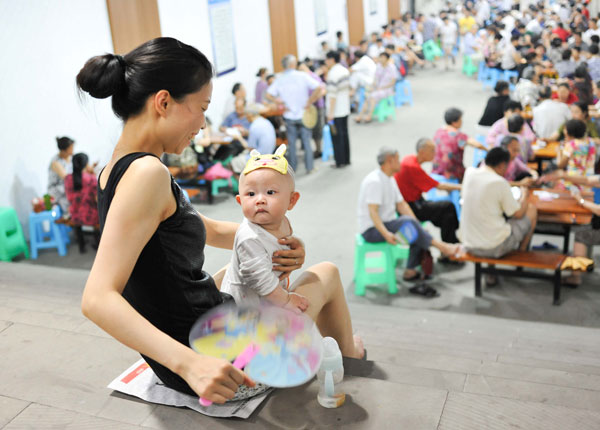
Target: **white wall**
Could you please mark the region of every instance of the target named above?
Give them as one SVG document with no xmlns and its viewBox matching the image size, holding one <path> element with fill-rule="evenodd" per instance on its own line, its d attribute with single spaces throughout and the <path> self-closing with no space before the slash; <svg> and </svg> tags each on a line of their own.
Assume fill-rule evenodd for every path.
<svg viewBox="0 0 600 430">
<path fill-rule="evenodd" d="M 374 32 L 382 33 L 382 26 L 389 23 L 388 18 L 387 4 L 387 0 L 377 0 L 377 10 L 375 14 L 370 14 L 370 4 L 371 0 L 363 0 L 364 15 L 365 21 L 365 32 L 367 36 Z"/>
<path fill-rule="evenodd" d="M 254 102 L 254 92 L 257 79 L 256 74 L 260 67 L 266 67 L 272 72 L 273 67 L 268 0 L 232 0 L 233 23 L 237 61 L 237 70 L 214 79 L 212 101 L 207 113 L 214 125 L 220 124 L 225 101 L 231 96 L 231 89 L 236 82 L 240 82 L 245 86 L 247 93 L 247 100 Z M 204 0 L 158 0 L 159 12 L 162 35 L 176 38 L 201 50 L 212 62 L 214 58 L 210 34 L 210 25 L 208 13 L 208 2 Z"/>
<path fill-rule="evenodd" d="M 321 47 L 320 45 L 322 41 L 327 41 L 331 49 L 335 49 L 337 40 L 335 35 L 337 31 L 342 31 L 344 40 L 348 43 L 348 30 L 346 0 L 317 0 L 319 1 L 326 2 L 328 27 L 326 32 L 318 36 L 316 32 L 314 2 L 313 0 L 295 0 L 294 7 L 298 56 L 301 60 L 308 56 L 312 58 L 317 57 Z"/>
<path fill-rule="evenodd" d="M 92 161 L 107 162 L 119 133 L 120 124 L 111 112 L 109 100 L 80 102 L 75 87 L 75 77 L 87 59 L 92 56 L 113 51 L 105 0 L 71 0 L 51 1 L 29 0 L 0 0 L 0 44 L 2 51 L 0 58 L 0 116 L 2 120 L 2 135 L 0 141 L 0 206 L 11 206 L 16 209 L 24 226 L 31 208 L 30 200 L 46 192 L 49 161 L 57 152 L 55 137 L 65 135 L 75 139 L 75 152 L 86 152 Z"/>
</svg>

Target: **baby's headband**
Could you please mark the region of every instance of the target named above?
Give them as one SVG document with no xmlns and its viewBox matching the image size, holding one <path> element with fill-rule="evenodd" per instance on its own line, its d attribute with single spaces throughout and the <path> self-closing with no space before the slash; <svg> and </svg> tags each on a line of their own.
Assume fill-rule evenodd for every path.
<svg viewBox="0 0 600 430">
<path fill-rule="evenodd" d="M 248 173 L 261 168 L 270 168 L 286 176 L 288 169 L 288 162 L 284 156 L 286 149 L 286 144 L 281 144 L 274 154 L 261 154 L 255 149 L 251 150 L 250 157 L 243 171 L 243 175 Z"/>
</svg>

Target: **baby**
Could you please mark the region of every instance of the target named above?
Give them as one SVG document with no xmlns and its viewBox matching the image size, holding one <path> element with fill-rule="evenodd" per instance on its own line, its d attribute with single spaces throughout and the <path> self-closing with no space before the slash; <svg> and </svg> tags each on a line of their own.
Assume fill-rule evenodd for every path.
<svg viewBox="0 0 600 430">
<path fill-rule="evenodd" d="M 292 235 L 292 229 L 285 212 L 295 207 L 300 195 L 295 190 L 293 171 L 284 157 L 286 146 L 281 144 L 274 155 L 268 154 L 262 155 L 255 150 L 251 152 L 249 160 L 240 177 L 239 190 L 236 200 L 242 207 L 244 219 L 236 233 L 232 258 L 223 280 L 221 290 L 232 295 L 238 305 L 258 306 L 262 298 L 276 305 L 300 313 L 305 311 L 309 304 L 305 297 L 290 291 L 288 278 L 279 281 L 280 272 L 273 272 L 272 256 L 275 251 L 289 248 L 278 243 L 278 239 Z"/>
</svg>

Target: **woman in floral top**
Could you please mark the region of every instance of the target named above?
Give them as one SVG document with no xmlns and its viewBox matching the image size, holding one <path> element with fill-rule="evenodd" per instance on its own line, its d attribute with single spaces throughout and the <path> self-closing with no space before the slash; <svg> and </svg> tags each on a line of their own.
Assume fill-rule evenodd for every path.
<svg viewBox="0 0 600 430">
<path fill-rule="evenodd" d="M 567 176 L 584 176 L 594 173 L 595 157 L 596 152 L 595 143 L 588 137 L 586 137 L 586 123 L 580 120 L 568 120 L 565 127 L 566 142 L 562 151 L 560 152 L 558 160 L 558 168 L 566 170 Z M 565 183 L 566 187 L 569 184 Z"/>
<path fill-rule="evenodd" d="M 444 118 L 447 126 L 438 130 L 435 134 L 433 139 L 436 146 L 433 169 L 433 173 L 442 175 L 448 179 L 457 179 L 462 182 L 465 169 L 463 163 L 463 155 L 465 146 L 470 145 L 487 151 L 487 148 L 474 139 L 469 137 L 460 131 L 462 124 L 462 111 L 456 108 L 450 108 L 444 113 Z"/>
<path fill-rule="evenodd" d="M 83 153 L 78 153 L 73 156 L 73 173 L 66 176 L 64 181 L 66 194 L 69 201 L 70 207 L 69 207 L 71 218 L 74 224 L 79 225 L 94 226 L 99 225 L 97 203 L 97 180 L 92 167 L 88 165 L 88 156 Z"/>
</svg>

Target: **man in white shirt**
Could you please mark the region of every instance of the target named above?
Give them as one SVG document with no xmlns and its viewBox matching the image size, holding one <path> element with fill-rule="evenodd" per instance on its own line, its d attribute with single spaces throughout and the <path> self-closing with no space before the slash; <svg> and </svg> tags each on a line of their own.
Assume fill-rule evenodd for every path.
<svg viewBox="0 0 600 430">
<path fill-rule="evenodd" d="M 432 246 L 437 247 L 444 255 L 453 256 L 459 252 L 459 245 L 446 243 L 432 238 L 430 234 L 421 227 L 408 203 L 403 199 L 393 175 L 400 170 L 400 163 L 398 151 L 388 147 L 382 147 L 377 156 L 377 160 L 380 167 L 368 174 L 361 183 L 358 200 L 358 218 L 359 230 L 367 242 L 381 242 L 385 241 L 391 244 L 401 243 L 397 234 L 405 224 L 411 225 L 410 230 L 416 233 L 410 242 L 410 252 L 404 276 L 404 280 L 416 280 L 421 277 L 415 269 L 420 263 L 421 252 Z"/>
<path fill-rule="evenodd" d="M 360 50 L 355 52 L 355 56 L 358 60 L 350 67 L 351 71 L 350 79 L 349 81 L 351 89 L 355 91 L 358 87 L 366 87 L 372 86 L 377 66 L 376 63 L 367 55 L 362 51 Z"/>
<path fill-rule="evenodd" d="M 288 151 L 285 155 L 293 169 L 297 170 L 296 142 L 299 136 L 305 152 L 304 153 L 306 172 L 310 173 L 314 166 L 313 151 L 311 147 L 311 138 L 312 132 L 302 124 L 302 118 L 305 110 L 325 94 L 325 90 L 318 81 L 312 78 L 309 74 L 298 71 L 296 56 L 288 55 L 282 59 L 282 64 L 285 69 L 268 88 L 265 97 L 270 101 L 286 107 L 283 117 L 285 122 L 288 144 Z"/>
<path fill-rule="evenodd" d="M 589 20 L 589 28 L 583 34 L 583 38 L 582 36 L 583 42 L 585 42 L 588 46 L 592 45 L 592 42 L 591 37 L 594 35 L 600 36 L 600 29 L 598 29 L 597 20 L 596 18 L 593 18 Z"/>
<path fill-rule="evenodd" d="M 501 64 L 501 68 L 504 70 L 517 70 L 517 65 L 521 60 L 521 55 L 517 52 L 516 47 L 519 41 L 519 35 L 512 35 L 509 43 L 504 44 L 504 50 L 502 55 Z"/>
<path fill-rule="evenodd" d="M 327 78 L 327 101 L 326 105 L 327 119 L 328 123 L 333 123 L 331 130 L 333 144 L 335 163 L 335 167 L 343 167 L 350 164 L 350 153 L 348 127 L 348 117 L 350 113 L 350 100 L 349 71 L 339 63 L 340 59 L 340 55 L 338 51 L 331 51 L 327 53 L 325 63 L 328 69 Z"/>
<path fill-rule="evenodd" d="M 440 39 L 444 53 L 445 61 L 445 67 L 447 71 L 449 68 L 449 60 L 452 60 L 453 65 L 455 62 L 455 58 L 452 52 L 457 43 L 458 32 L 458 28 L 457 24 L 449 19 L 448 15 L 443 15 L 443 24 L 439 28 Z"/>
<path fill-rule="evenodd" d="M 551 99 L 552 93 L 551 88 L 546 86 L 540 92 L 540 98 L 541 102 L 532 110 L 533 114 L 533 128 L 537 136 L 542 139 L 547 139 L 558 130 L 561 125 L 571 118 L 571 112 L 567 104 Z"/>
<path fill-rule="evenodd" d="M 469 253 L 477 256 L 493 258 L 499 258 L 516 249 L 526 251 L 537 221 L 537 211 L 534 205 L 528 203 L 528 188 L 521 188 L 521 195 L 517 201 L 514 197 L 509 183 L 504 177 L 510 158 L 510 154 L 504 147 L 494 147 L 487 153 L 485 160 L 485 164 L 478 168 L 467 168 L 462 185 L 463 205 L 459 232 L 462 241 Z"/>
</svg>

